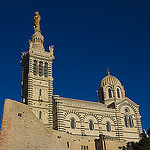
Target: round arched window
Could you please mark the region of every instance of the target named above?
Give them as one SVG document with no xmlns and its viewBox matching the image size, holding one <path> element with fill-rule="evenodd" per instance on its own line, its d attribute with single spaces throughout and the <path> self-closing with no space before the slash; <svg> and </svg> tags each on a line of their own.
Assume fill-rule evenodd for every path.
<svg viewBox="0 0 150 150">
<path fill-rule="evenodd" d="M 130 110 L 127 108 L 125 108 L 125 116 L 124 117 L 125 127 L 132 127 L 130 128 L 134 127 L 134 124 L 132 116 L 130 114 Z"/>
<path fill-rule="evenodd" d="M 111 89 L 109 87 L 108 92 L 109 98 L 113 98 L 112 97 Z"/>
<path fill-rule="evenodd" d="M 129 120 L 128 115 L 125 115 L 124 119 L 125 123 L 125 126 L 128 127 L 129 127 Z"/>
<path fill-rule="evenodd" d="M 111 126 L 109 121 L 107 121 L 106 124 L 106 129 L 109 133 L 111 130 Z"/>
<path fill-rule="evenodd" d="M 117 97 L 120 98 L 120 91 L 118 87 L 117 90 Z"/>
<path fill-rule="evenodd" d="M 133 119 L 131 115 L 129 117 L 129 124 L 131 128 L 134 127 Z"/>
<path fill-rule="evenodd" d="M 92 130 L 94 129 L 94 124 L 92 119 L 90 119 L 89 122 L 89 129 Z"/>
<path fill-rule="evenodd" d="M 74 129 L 75 129 L 76 125 L 75 118 L 71 118 L 70 122 L 71 120 L 70 124 L 71 122 L 71 128 Z"/>
</svg>

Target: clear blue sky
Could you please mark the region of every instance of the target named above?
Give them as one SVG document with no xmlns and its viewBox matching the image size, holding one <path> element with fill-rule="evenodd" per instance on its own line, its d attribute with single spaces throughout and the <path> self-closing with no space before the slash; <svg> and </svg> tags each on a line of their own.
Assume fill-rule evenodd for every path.
<svg viewBox="0 0 150 150">
<path fill-rule="evenodd" d="M 21 81 L 21 67 L 20 63 L 21 57 L 21 52 L 28 51 L 28 41 L 33 33 L 33 19 L 35 10 L 39 10 L 41 17 L 41 26 L 42 34 L 45 38 L 44 46 L 47 51 L 49 45 L 55 45 L 54 54 L 56 58 L 53 64 L 54 90 L 54 94 L 59 94 L 60 96 L 80 99 L 94 101 L 98 100 L 96 92 L 103 77 L 107 76 L 107 66 L 109 66 L 111 75 L 115 76 L 120 80 L 126 91 L 126 96 L 128 97 L 136 103 L 140 105 L 140 110 L 142 117 L 142 122 L 143 128 L 147 129 L 150 125 L 150 121 L 149 117 L 150 113 L 150 57 L 150 1 L 148 0 L 42 0 L 31 1 L 15 0 L 10 0 L 6 1 L 2 1 L 0 7 L 0 12 L 1 16 L 0 21 L 0 47 L 1 51 L 0 58 L 1 69 L 0 76 L 0 118 L 2 118 L 2 112 L 4 99 L 8 98 L 20 101 Z"/>
</svg>

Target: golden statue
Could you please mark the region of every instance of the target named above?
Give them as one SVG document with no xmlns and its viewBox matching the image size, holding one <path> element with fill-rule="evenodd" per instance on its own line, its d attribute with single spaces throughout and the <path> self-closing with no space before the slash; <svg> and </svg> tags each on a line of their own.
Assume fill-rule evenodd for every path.
<svg viewBox="0 0 150 150">
<path fill-rule="evenodd" d="M 35 12 L 34 21 L 34 27 L 35 29 L 40 31 L 40 22 L 41 18 L 38 11 Z"/>
</svg>

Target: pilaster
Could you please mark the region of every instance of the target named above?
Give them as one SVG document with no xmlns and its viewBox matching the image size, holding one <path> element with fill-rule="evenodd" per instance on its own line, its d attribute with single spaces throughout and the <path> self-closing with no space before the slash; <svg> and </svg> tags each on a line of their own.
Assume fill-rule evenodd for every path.
<svg viewBox="0 0 150 150">
<path fill-rule="evenodd" d="M 116 125 L 116 136 L 118 140 L 122 141 L 123 139 L 123 133 L 122 124 L 119 111 L 117 106 L 115 104 L 115 111 Z"/>
<path fill-rule="evenodd" d="M 62 131 L 64 131 L 64 126 L 63 122 L 64 118 L 63 112 L 63 108 L 61 99 L 59 95 L 54 95 L 53 98 L 53 103 L 57 104 L 56 105 L 56 109 L 57 121 L 57 130 Z"/>
<path fill-rule="evenodd" d="M 33 90 L 33 81 L 31 73 L 28 75 L 28 105 L 31 109 L 32 108 L 32 104 Z"/>
<path fill-rule="evenodd" d="M 142 130 L 141 117 L 139 112 L 139 108 L 137 108 L 137 111 L 136 116 L 137 120 L 136 120 L 138 129 L 139 137 L 142 132 Z"/>
</svg>

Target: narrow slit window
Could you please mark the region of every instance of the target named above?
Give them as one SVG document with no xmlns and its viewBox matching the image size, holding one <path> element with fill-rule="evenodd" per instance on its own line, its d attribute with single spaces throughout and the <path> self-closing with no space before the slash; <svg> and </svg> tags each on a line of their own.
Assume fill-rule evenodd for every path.
<svg viewBox="0 0 150 150">
<path fill-rule="evenodd" d="M 39 118 L 41 121 L 42 116 L 42 112 L 40 110 L 39 114 Z"/>
<path fill-rule="evenodd" d="M 67 148 L 69 148 L 69 142 L 67 142 Z"/>
<path fill-rule="evenodd" d="M 40 88 L 39 95 L 40 97 L 42 94 L 42 90 Z"/>
</svg>

